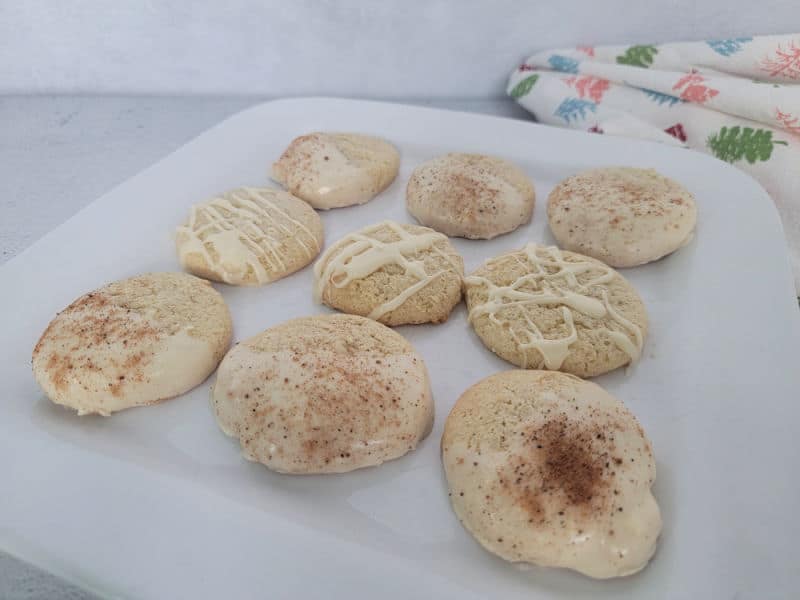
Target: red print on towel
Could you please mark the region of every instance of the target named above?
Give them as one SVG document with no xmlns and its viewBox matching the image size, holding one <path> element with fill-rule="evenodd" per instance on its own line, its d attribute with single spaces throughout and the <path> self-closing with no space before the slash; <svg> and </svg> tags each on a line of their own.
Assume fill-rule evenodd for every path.
<svg viewBox="0 0 800 600">
<path fill-rule="evenodd" d="M 681 141 L 685 143 L 687 141 L 687 137 L 683 127 L 681 123 L 677 123 L 664 130 L 665 132 Z"/>
<path fill-rule="evenodd" d="M 590 57 L 595 57 L 595 51 L 593 47 L 591 46 L 577 46 L 576 50 L 581 52 L 585 54 Z"/>
<path fill-rule="evenodd" d="M 517 69 L 521 72 L 531 71 L 535 70 L 536 67 L 526 64 L 522 63 Z"/>
<path fill-rule="evenodd" d="M 681 90 L 680 94 L 680 98 L 686 101 L 698 103 L 704 103 L 720 93 L 718 91 L 701 84 L 706 79 L 694 70 L 680 79 L 673 87 L 672 90 Z"/>
<path fill-rule="evenodd" d="M 783 112 L 778 108 L 776 108 L 776 119 L 783 128 L 795 134 L 800 134 L 800 117 L 793 116 L 792 114 Z"/>
<path fill-rule="evenodd" d="M 563 80 L 570 86 L 575 88 L 580 98 L 589 98 L 596 103 L 600 103 L 604 94 L 608 89 L 610 84 L 608 80 L 591 76 L 583 76 L 579 77 L 570 77 Z"/>
<path fill-rule="evenodd" d="M 800 48 L 793 42 L 789 42 L 788 48 L 784 50 L 782 46 L 778 45 L 774 55 L 765 57 L 761 62 L 759 66 L 762 70 L 766 72 L 772 77 L 778 77 L 790 79 L 800 79 Z"/>
</svg>

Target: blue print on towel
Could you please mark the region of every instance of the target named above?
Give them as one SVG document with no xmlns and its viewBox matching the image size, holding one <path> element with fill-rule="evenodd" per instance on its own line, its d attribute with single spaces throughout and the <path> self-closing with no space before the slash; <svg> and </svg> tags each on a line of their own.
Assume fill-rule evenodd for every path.
<svg viewBox="0 0 800 600">
<path fill-rule="evenodd" d="M 752 37 L 741 37 L 737 38 L 734 38 L 718 40 L 710 40 L 706 42 L 710 48 L 720 55 L 728 57 L 740 51 L 745 43 L 752 41 Z"/>
<path fill-rule="evenodd" d="M 586 117 L 587 111 L 596 112 L 597 104 L 591 101 L 577 98 L 568 98 L 563 100 L 554 113 L 555 116 L 559 117 L 569 124 L 574 120 L 576 121 Z"/>
<path fill-rule="evenodd" d="M 642 91 L 652 100 L 660 105 L 667 105 L 671 107 L 677 104 L 685 102 L 684 100 L 678 97 L 648 89 L 642 88 Z"/>
<path fill-rule="evenodd" d="M 562 72 L 577 74 L 579 65 L 578 61 L 574 59 L 561 55 L 553 55 L 548 58 L 548 63 L 552 69 Z"/>
</svg>

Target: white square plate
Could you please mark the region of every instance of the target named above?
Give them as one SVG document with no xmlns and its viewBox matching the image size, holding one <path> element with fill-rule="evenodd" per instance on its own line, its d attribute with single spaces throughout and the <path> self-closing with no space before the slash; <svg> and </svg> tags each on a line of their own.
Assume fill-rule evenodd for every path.
<svg viewBox="0 0 800 600">
<path fill-rule="evenodd" d="M 800 456 L 795 430 L 800 417 L 800 324 L 780 222 L 769 198 L 753 180 L 726 164 L 686 150 L 490 117 L 379 103 L 325 99 L 269 102 L 235 115 L 97 201 L 0 269 L 1 379 L 6 387 L 0 419 L 0 547 L 103 594 L 136 598 L 464 598 L 615 597 L 789 597 L 800 589 L 797 561 Z M 484 376 L 511 367 L 486 350 L 469 328 L 461 305 L 444 325 L 399 328 L 423 354 L 432 377 L 437 414 L 433 432 L 416 452 L 383 466 L 342 475 L 305 477 L 278 475 L 240 458 L 237 443 L 219 432 L 208 406 L 209 381 L 179 399 L 106 417 L 78 417 L 46 400 L 31 378 L 29 356 L 35 341 L 54 314 L 80 294 L 106 282 L 146 271 L 179 269 L 171 237 L 190 205 L 233 186 L 267 184 L 267 168 L 294 136 L 313 130 L 354 130 L 385 136 L 402 150 L 402 171 L 392 187 L 367 205 L 322 213 L 328 244 L 354 229 L 387 218 L 411 222 L 404 206 L 404 187 L 411 170 L 420 162 L 447 151 L 481 152 L 506 157 L 520 165 L 536 182 L 538 200 L 533 223 L 492 241 L 454 240 L 470 271 L 488 258 L 531 241 L 553 242 L 546 225 L 545 198 L 555 182 L 583 168 L 612 164 L 654 167 L 684 183 L 697 197 L 699 222 L 696 240 L 667 259 L 623 272 L 639 290 L 649 310 L 651 330 L 642 361 L 628 375 L 621 370 L 596 379 L 636 413 L 654 443 L 659 472 L 655 490 L 666 524 L 652 565 L 636 576 L 601 583 L 564 570 L 518 569 L 483 551 L 460 526 L 449 506 L 439 458 L 439 441 L 446 415 L 461 392 Z M 311 300 L 312 269 L 259 289 L 218 286 L 231 306 L 237 340 L 290 318 L 322 312 Z"/>
</svg>

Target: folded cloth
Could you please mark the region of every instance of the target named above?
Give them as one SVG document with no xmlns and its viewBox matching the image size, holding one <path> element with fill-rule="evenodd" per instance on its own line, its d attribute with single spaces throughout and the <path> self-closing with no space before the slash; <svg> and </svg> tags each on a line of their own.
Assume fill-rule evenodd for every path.
<svg viewBox="0 0 800 600">
<path fill-rule="evenodd" d="M 775 201 L 786 233 L 797 290 L 800 294 L 800 34 L 794 34 L 653 45 L 583 47 L 541 52 L 530 57 L 511 74 L 507 92 L 541 122 L 593 132 L 647 139 L 688 147 L 709 154 L 737 166 L 757 179 Z"/>
</svg>

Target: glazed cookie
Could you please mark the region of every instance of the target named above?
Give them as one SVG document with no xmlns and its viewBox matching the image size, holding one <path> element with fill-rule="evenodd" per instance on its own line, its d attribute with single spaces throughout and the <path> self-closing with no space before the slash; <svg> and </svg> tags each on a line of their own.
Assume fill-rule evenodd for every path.
<svg viewBox="0 0 800 600">
<path fill-rule="evenodd" d="M 491 259 L 465 279 L 465 293 L 470 322 L 485 345 L 500 357 L 522 368 L 562 370 L 585 378 L 598 375 L 638 360 L 647 330 L 647 318 L 645 308 L 635 289 L 618 273 L 600 261 L 556 248 L 528 244 L 523 249 Z"/>
<path fill-rule="evenodd" d="M 473 239 L 488 239 L 512 231 L 521 225 L 529 222 L 533 214 L 535 195 L 533 184 L 521 170 L 511 163 L 499 158 L 475 154 L 450 153 L 436 158 L 421 165 L 414 170 L 408 182 L 406 195 L 408 211 L 422 224 L 448 235 Z"/>
<path fill-rule="evenodd" d="M 461 297 L 461 285 L 463 274 L 463 261 L 445 236 L 425 227 L 385 221 L 348 235 L 326 250 L 315 265 L 315 300 L 347 313 L 362 315 L 391 326 L 445 321 Z"/>
<path fill-rule="evenodd" d="M 370 200 L 390 185 L 397 175 L 399 167 L 399 153 L 393 145 L 380 138 L 354 133 L 331 133 L 317 132 L 295 138 L 272 167 L 272 178 L 292 193 L 306 201 L 317 209 L 327 209 L 362 204 Z"/>
<path fill-rule="evenodd" d="M 287 473 L 337 473 L 375 465 L 401 456 L 414 449 L 431 431 L 433 416 L 433 405 L 427 371 L 422 359 L 402 336 L 375 321 L 357 316 L 337 314 L 294 319 L 272 328 L 235 346 L 222 361 L 212 393 L 212 409 L 223 432 L 239 440 L 245 458 L 262 463 L 272 470 Z"/>
<path fill-rule="evenodd" d="M 107 415 L 130 407 L 150 404 L 179 395 L 201 383 L 215 368 L 229 346 L 232 330 L 230 315 L 222 297 L 207 281 L 182 273 L 151 273 L 111 283 L 79 298 L 56 316 L 39 340 L 33 352 L 33 372 L 38 383 L 52 401 L 76 410 L 79 415 L 94 414 Z"/>
<path fill-rule="evenodd" d="M 652 448 L 640 424 L 621 402 L 593 383 L 562 373 L 514 370 L 493 375 L 472 386 L 459 398 L 447 419 L 442 440 L 442 457 L 452 506 L 463 526 L 489 551 L 510 562 L 572 569 L 597 579 L 629 575 L 643 569 L 653 555 L 662 525 L 659 507 L 651 491 L 657 473 Z"/>
<path fill-rule="evenodd" d="M 550 228 L 559 245 L 566 249 L 588 255 L 615 267 L 627 267 L 639 265 L 656 260 L 687 244 L 692 238 L 697 216 L 693 195 L 681 185 L 651 169 L 616 167 L 589 170 L 569 178 L 558 184 L 549 195 L 547 211 Z"/>
<path fill-rule="evenodd" d="M 193 206 L 187 223 L 177 228 L 176 245 L 181 265 L 187 270 L 201 277 L 235 285 L 261 285 L 277 280 L 306 266 L 318 255 L 323 243 L 323 228 L 319 216 L 307 203 L 284 191 L 267 188 L 241 188 L 227 192 L 204 203 Z"/>
</svg>

